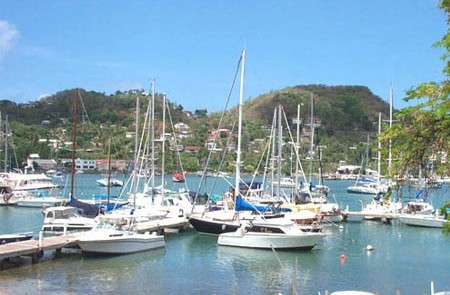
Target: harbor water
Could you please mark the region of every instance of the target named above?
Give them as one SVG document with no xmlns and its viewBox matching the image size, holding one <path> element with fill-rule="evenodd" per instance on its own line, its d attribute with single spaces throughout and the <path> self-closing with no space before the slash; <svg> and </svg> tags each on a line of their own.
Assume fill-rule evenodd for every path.
<svg viewBox="0 0 450 295">
<path fill-rule="evenodd" d="M 15 265 L 0 270 L 0 294 L 303 294 L 325 294 L 326 289 L 330 292 L 342 290 L 362 290 L 385 294 L 430 294 L 430 282 L 434 282 L 436 291 L 450 290 L 450 237 L 445 236 L 441 229 L 410 227 L 395 221 L 389 224 L 372 221 L 353 220 L 340 225 L 328 225 L 323 229 L 327 234 L 324 240 L 311 251 L 284 251 L 256 250 L 218 246 L 217 237 L 200 235 L 194 229 L 166 236 L 167 246 L 163 249 L 121 256 L 96 258 L 82 256 L 79 250 L 65 250 L 61 253 L 47 251 L 39 263 L 34 264 L 25 259 L 10 261 Z M 33 231 L 37 239 L 43 218 L 40 208 L 0 207 L 0 234 Z M 337 202 L 344 209 L 348 206 L 349 210 L 359 211 L 362 203 L 371 202 L 371 196 L 347 194 L 345 189 L 353 183 L 349 181 L 327 181 L 327 185 L 331 188 L 330 202 Z M 88 200 L 92 194 L 105 193 L 96 184 L 99 175 L 77 174 L 75 194 Z M 449 198 L 448 185 L 434 190 L 431 199 L 436 209 Z M 197 188 L 200 176 L 188 176 L 187 183 L 191 191 Z M 223 193 L 229 185 L 223 181 L 215 186 L 215 193 Z M 178 189 L 183 184 L 174 184 L 167 178 L 168 187 Z M 208 180 L 207 189 L 213 186 L 212 180 Z M 120 189 L 114 188 L 112 194 L 118 194 Z M 369 244 L 374 248 L 371 252 L 366 249 Z"/>
</svg>

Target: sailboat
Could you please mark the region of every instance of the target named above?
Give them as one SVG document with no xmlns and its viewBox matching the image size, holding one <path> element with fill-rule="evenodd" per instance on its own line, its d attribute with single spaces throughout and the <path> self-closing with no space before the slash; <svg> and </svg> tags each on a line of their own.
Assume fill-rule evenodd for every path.
<svg viewBox="0 0 450 295">
<path fill-rule="evenodd" d="M 79 237 L 79 245 L 83 253 L 90 255 L 113 255 L 128 254 L 138 252 L 151 250 L 165 247 L 165 241 L 164 236 L 149 232 L 139 233 L 136 228 L 137 219 L 140 218 L 133 213 L 136 206 L 136 194 L 133 194 L 131 213 L 127 215 L 123 214 L 120 218 L 109 218 L 101 219 L 97 227 L 90 231 Z M 137 175 L 137 165 L 135 165 L 135 175 Z M 139 104 L 139 98 L 137 98 L 137 107 Z M 137 164 L 138 152 L 135 159 Z M 137 123 L 136 128 L 140 125 Z"/>
<path fill-rule="evenodd" d="M 72 153 L 71 176 L 71 181 L 70 190 L 69 201 L 67 205 L 81 209 L 81 214 L 86 217 L 94 217 L 105 212 L 111 211 L 112 209 L 124 206 L 129 202 L 111 202 L 108 195 L 107 201 L 102 199 L 90 201 L 86 200 L 80 200 L 74 196 L 74 186 L 76 170 L 75 164 L 76 148 L 76 140 L 78 104 L 78 99 L 80 96 L 79 90 L 76 88 L 76 94 L 74 100 L 74 126 L 72 142 Z"/>
<path fill-rule="evenodd" d="M 243 85 L 245 62 L 245 49 L 244 47 L 239 60 L 241 73 L 240 78 L 240 89 L 238 111 L 238 139 L 236 155 L 237 155 L 236 162 L 236 170 L 234 191 L 228 191 L 224 196 L 224 203 L 225 205 L 223 209 L 214 211 L 204 212 L 200 215 L 190 215 L 189 220 L 190 224 L 200 233 L 205 234 L 218 235 L 227 232 L 233 232 L 240 228 L 241 224 L 240 220 L 243 218 L 237 210 L 236 212 L 234 203 L 240 193 L 240 174 L 241 138 L 242 118 L 243 96 Z"/>
</svg>

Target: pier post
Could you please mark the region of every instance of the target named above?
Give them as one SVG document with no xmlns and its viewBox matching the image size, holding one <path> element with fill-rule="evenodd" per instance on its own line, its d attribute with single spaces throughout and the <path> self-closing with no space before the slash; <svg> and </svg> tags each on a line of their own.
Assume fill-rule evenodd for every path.
<svg viewBox="0 0 450 295">
<path fill-rule="evenodd" d="M 41 230 L 39 233 L 39 236 L 38 245 L 40 249 L 42 247 L 43 237 L 43 233 Z"/>
</svg>

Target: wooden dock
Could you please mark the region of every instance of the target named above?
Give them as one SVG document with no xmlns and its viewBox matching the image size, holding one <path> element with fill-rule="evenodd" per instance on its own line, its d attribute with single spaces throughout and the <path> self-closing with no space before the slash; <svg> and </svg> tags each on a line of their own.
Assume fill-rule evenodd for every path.
<svg viewBox="0 0 450 295">
<path fill-rule="evenodd" d="M 49 250 L 58 250 L 63 248 L 76 247 L 78 246 L 78 238 L 79 234 L 71 234 L 60 236 L 48 237 L 37 240 L 33 239 L 25 241 L 8 243 L 6 244 L 0 245 L 0 261 L 6 258 L 9 258 L 21 256 L 31 256 L 33 263 L 37 262 L 42 255 L 44 251 Z"/>
<path fill-rule="evenodd" d="M 38 262 L 43 255 L 44 251 L 51 250 L 60 250 L 63 248 L 78 248 L 78 238 L 83 232 L 64 235 L 41 238 L 39 240 L 33 239 L 25 241 L 15 242 L 0 245 L 0 262 L 4 259 L 16 257 L 27 256 L 31 257 L 33 263 Z M 177 232 L 189 228 L 189 221 L 184 217 L 175 217 L 173 218 L 167 218 L 139 223 L 136 224 L 136 229 L 139 233 L 152 232 Z"/>
<path fill-rule="evenodd" d="M 344 211 L 343 213 L 342 211 L 343 220 L 345 221 L 350 217 L 362 217 L 362 218 L 366 217 L 370 217 L 374 219 L 379 219 L 383 222 L 385 223 L 389 223 L 392 219 L 397 219 L 399 214 L 395 213 L 374 213 L 359 211 Z"/>
</svg>

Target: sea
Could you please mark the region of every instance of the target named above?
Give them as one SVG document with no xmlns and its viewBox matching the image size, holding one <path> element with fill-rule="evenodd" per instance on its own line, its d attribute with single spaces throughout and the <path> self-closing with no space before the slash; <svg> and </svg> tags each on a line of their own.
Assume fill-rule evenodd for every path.
<svg viewBox="0 0 450 295">
<path fill-rule="evenodd" d="M 84 257 L 79 250 L 65 250 L 60 253 L 46 251 L 42 259 L 34 265 L 29 259 L 14 259 L 0 271 L 0 294 L 203 294 L 323 294 L 345 290 L 362 290 L 382 294 L 431 294 L 430 285 L 433 281 L 436 291 L 450 290 L 450 237 L 444 235 L 442 229 L 423 228 L 406 226 L 394 220 L 389 224 L 373 221 L 367 221 L 355 218 L 343 223 L 326 225 L 323 231 L 327 234 L 322 242 L 311 251 L 280 251 L 244 249 L 217 245 L 217 237 L 202 235 L 191 229 L 178 233 L 166 234 L 166 248 L 128 255 L 109 257 Z M 0 234 L 32 231 L 37 239 L 44 218 L 40 209 L 3 206 L 0 210 Z M 341 180 L 325 181 L 331 189 L 328 202 L 337 202 L 343 210 L 360 211 L 362 205 L 371 201 L 372 196 L 349 194 L 345 189 L 354 182 Z M 174 184 L 169 177 L 165 179 L 166 188 L 179 189 L 186 186 L 191 190 L 201 189 L 206 192 L 221 194 L 227 190 L 233 179 L 216 182 L 208 178 L 205 184 L 199 185 L 200 177 L 192 175 L 187 177 L 185 184 Z M 74 194 L 87 200 L 95 194 L 105 193 L 105 189 L 98 186 L 95 180 L 103 176 L 90 174 L 76 174 Z M 442 188 L 430 190 L 430 200 L 436 208 L 450 199 L 448 184 L 444 184 Z M 59 192 L 61 196 L 68 195 L 68 181 L 62 180 L 67 186 Z M 111 194 L 120 195 L 120 188 L 113 188 Z M 404 188 L 404 194 L 414 194 L 413 190 Z M 367 251 L 369 244 L 373 250 Z"/>
</svg>

